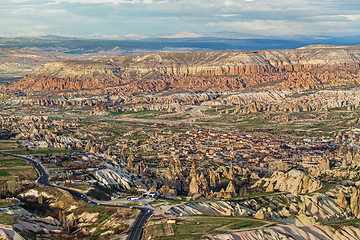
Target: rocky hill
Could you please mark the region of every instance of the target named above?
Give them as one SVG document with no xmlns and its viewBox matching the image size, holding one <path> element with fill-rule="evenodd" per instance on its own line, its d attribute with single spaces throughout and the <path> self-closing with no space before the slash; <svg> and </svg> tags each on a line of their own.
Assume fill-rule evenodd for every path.
<svg viewBox="0 0 360 240">
<path fill-rule="evenodd" d="M 260 85 L 265 88 L 288 89 L 301 88 L 305 89 L 349 84 L 349 80 L 355 83 L 359 77 L 360 59 L 360 46 L 333 47 L 329 46 L 314 46 L 290 50 L 237 51 L 203 52 L 173 53 L 159 53 L 143 55 L 124 56 L 113 58 L 82 61 L 64 61 L 50 62 L 34 74 L 26 77 L 16 83 L 11 87 L 27 91 L 52 91 L 94 89 L 101 89 L 101 92 L 111 93 L 155 92 L 176 89 L 210 91 L 225 91 L 245 88 L 251 86 Z"/>
</svg>

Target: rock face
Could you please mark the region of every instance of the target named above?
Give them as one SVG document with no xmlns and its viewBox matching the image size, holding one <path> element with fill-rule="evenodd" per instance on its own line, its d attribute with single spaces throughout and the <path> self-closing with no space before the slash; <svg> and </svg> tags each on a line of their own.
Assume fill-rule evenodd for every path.
<svg viewBox="0 0 360 240">
<path fill-rule="evenodd" d="M 322 188 L 322 184 L 318 180 L 312 179 L 306 175 L 302 172 L 298 170 L 293 169 L 287 173 L 279 172 L 274 172 L 269 179 L 265 177 L 255 183 L 252 187 L 261 187 L 267 189 L 267 191 L 276 190 L 294 193 L 299 194 L 303 194 L 316 191 Z"/>
<path fill-rule="evenodd" d="M 199 90 L 226 91 L 278 80 L 279 87 L 284 89 L 303 88 L 307 89 L 316 87 L 320 84 L 341 84 L 338 79 L 355 79 L 358 75 L 360 64 L 360 46 L 340 47 L 328 47 L 310 47 L 293 50 L 237 51 L 211 52 L 163 53 L 129 56 L 89 61 L 72 61 L 50 62 L 45 64 L 44 68 L 33 75 L 24 78 L 9 88 L 27 91 L 53 91 L 91 89 L 99 89 L 99 91 L 111 93 L 154 92 L 180 88 L 190 90 Z M 337 83 L 331 82 L 337 78 Z"/>
</svg>

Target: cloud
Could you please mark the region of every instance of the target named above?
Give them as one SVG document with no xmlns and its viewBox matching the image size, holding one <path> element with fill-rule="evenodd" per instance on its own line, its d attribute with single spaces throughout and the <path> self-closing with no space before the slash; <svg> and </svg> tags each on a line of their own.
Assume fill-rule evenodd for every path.
<svg viewBox="0 0 360 240">
<path fill-rule="evenodd" d="M 170 35 L 159 36 L 161 37 L 159 38 L 195 38 L 202 37 L 202 35 L 197 33 L 185 32 L 181 32 L 176 34 Z"/>
<path fill-rule="evenodd" d="M 239 32 L 246 32 L 252 34 L 269 35 L 310 34 L 314 35 L 329 34 L 333 35 L 352 34 L 360 34 L 360 1 L 347 0 L 263 0 L 141 0 L 2 0 L 0 11 L 0 34 L 14 35 L 23 32 L 40 32 L 33 26 L 49 26 L 41 31 L 47 34 L 90 36 L 124 36 L 128 34 L 147 35 L 163 35 L 179 37 L 195 37 L 199 33 L 226 31 Z"/>
<path fill-rule="evenodd" d="M 142 39 L 147 38 L 146 36 L 142 36 L 135 34 L 128 34 L 124 36 L 125 38 L 130 39 L 138 40 Z"/>
<path fill-rule="evenodd" d="M 355 21 L 353 22 L 358 21 L 360 20 L 360 15 L 339 15 L 340 17 L 344 17 L 349 20 L 351 21 Z"/>
<path fill-rule="evenodd" d="M 135 0 L 54 0 L 55 3 L 75 3 L 90 4 L 113 4 L 130 3 L 136 3 L 141 1 Z"/>
<path fill-rule="evenodd" d="M 231 29 L 240 29 L 246 32 L 250 32 L 255 33 L 275 36 L 294 35 L 313 35 L 320 34 L 331 35 L 335 33 L 343 34 L 346 32 L 353 34 L 357 31 L 358 32 L 356 25 L 350 25 L 345 21 L 339 21 L 335 20 L 331 21 L 327 19 L 323 19 L 322 21 L 299 21 L 295 20 L 291 21 L 281 20 L 264 20 L 242 21 L 226 21 L 212 22 L 205 24 L 214 28 Z M 345 25 L 348 28 L 344 28 Z"/>
</svg>

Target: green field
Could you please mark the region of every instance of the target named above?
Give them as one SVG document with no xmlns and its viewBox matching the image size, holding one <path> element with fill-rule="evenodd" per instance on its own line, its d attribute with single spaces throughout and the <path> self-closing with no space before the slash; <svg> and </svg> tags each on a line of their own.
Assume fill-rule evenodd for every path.
<svg viewBox="0 0 360 240">
<path fill-rule="evenodd" d="M 336 229 L 340 229 L 344 227 L 345 226 L 353 226 L 357 228 L 359 228 L 360 226 L 360 219 L 348 219 L 346 220 L 339 220 L 326 222 L 322 223 L 322 224 L 330 226 Z"/>
<path fill-rule="evenodd" d="M 9 150 L 18 149 L 18 145 L 16 141 L 6 140 L 0 140 L 0 151 Z"/>
<path fill-rule="evenodd" d="M 75 150 L 71 150 L 58 148 L 44 148 L 40 149 L 22 149 L 8 150 L 4 150 L 3 152 L 20 155 L 30 155 L 28 154 L 35 155 L 42 155 L 60 153 L 69 153 L 76 152 Z"/>
<path fill-rule="evenodd" d="M 150 225 L 146 228 L 145 233 L 145 239 L 148 239 L 151 235 L 151 239 L 204 239 L 204 235 L 208 235 L 226 233 L 230 230 L 233 230 L 249 228 L 255 228 L 260 227 L 268 223 L 267 222 L 254 219 L 242 217 L 229 217 L 223 216 L 219 217 L 213 216 L 190 216 L 177 219 L 176 224 L 168 224 L 163 222 L 159 224 Z M 152 221 L 156 224 L 156 219 Z"/>
<path fill-rule="evenodd" d="M 9 200 L 1 199 L 0 202 L 0 208 L 8 207 L 16 205 L 14 203 Z"/>
<path fill-rule="evenodd" d="M 28 166 L 28 163 L 24 160 L 11 157 L 1 157 L 0 164 L 0 168 L 6 168 L 15 167 L 24 166 Z"/>
<path fill-rule="evenodd" d="M 11 215 L 3 213 L 0 213 L 0 224 L 11 225 L 12 225 L 16 224 L 15 219 L 16 221 L 16 216 Z"/>
<path fill-rule="evenodd" d="M 37 177 L 37 173 L 33 167 L 26 162 L 28 161 L 12 157 L 4 156 L 0 156 L 0 179 L 7 180 L 8 177 L 18 177 L 21 179 L 36 179 Z"/>
<path fill-rule="evenodd" d="M 37 178 L 37 173 L 33 167 L 25 160 L 13 157 L 2 155 L 0 155 L 0 180 L 8 180 L 9 177 L 19 177 L 19 179 L 29 179 L 29 180 Z M 0 152 L 8 152 L 15 153 L 18 151 L 23 151 L 23 149 L 20 149 L 16 141 L 6 140 L 0 140 Z"/>
</svg>

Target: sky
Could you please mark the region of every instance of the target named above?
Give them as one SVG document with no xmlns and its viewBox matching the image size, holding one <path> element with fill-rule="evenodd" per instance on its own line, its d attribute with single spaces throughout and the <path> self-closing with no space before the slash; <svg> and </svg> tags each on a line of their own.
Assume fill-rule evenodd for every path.
<svg viewBox="0 0 360 240">
<path fill-rule="evenodd" d="M 0 36 L 4 37 L 27 36 L 56 35 L 76 37 L 105 38 L 139 38 L 151 36 L 163 37 L 193 37 L 208 36 L 215 33 L 225 31 L 268 36 L 291 36 L 295 35 L 326 36 L 336 37 L 360 35 L 360 0 L 218 0 L 1 0 L 0 7 Z"/>
</svg>

